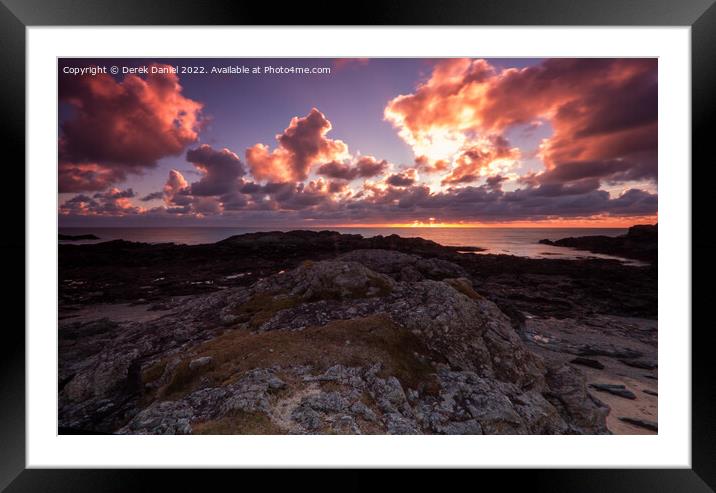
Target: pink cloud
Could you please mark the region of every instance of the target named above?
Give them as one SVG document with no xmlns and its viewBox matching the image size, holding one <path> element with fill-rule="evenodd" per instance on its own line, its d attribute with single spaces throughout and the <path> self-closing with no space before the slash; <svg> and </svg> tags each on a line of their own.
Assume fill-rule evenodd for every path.
<svg viewBox="0 0 716 493">
<path fill-rule="evenodd" d="M 184 96 L 176 74 L 149 74 L 145 79 L 135 75 L 129 75 L 119 82 L 109 75 L 61 77 L 59 85 L 59 99 L 71 106 L 72 116 L 62 124 L 59 144 L 60 192 L 100 190 L 117 181 L 124 179 L 128 173 L 139 173 L 154 166 L 161 157 L 179 154 L 189 144 L 197 140 L 201 124 L 202 104 Z"/>
<path fill-rule="evenodd" d="M 59 211 L 61 215 L 113 216 L 119 216 L 140 214 L 146 211 L 144 209 L 133 205 L 130 199 L 134 197 L 136 193 L 131 189 L 121 190 L 115 187 L 105 192 L 95 194 L 91 196 L 80 194 L 73 197 L 65 201 L 60 207 Z"/>
<path fill-rule="evenodd" d="M 188 192 L 189 190 L 188 183 L 182 174 L 179 170 L 172 169 L 169 174 L 167 181 L 164 186 L 163 191 L 165 204 L 169 206 L 176 205 L 184 206 L 190 203 L 190 199 L 188 197 Z M 177 201 L 177 196 L 180 199 Z"/>
</svg>

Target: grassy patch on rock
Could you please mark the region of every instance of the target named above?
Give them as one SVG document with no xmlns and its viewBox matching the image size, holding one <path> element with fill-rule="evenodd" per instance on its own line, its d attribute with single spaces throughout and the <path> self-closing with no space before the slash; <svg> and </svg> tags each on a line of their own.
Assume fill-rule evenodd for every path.
<svg viewBox="0 0 716 493">
<path fill-rule="evenodd" d="M 141 379 L 143 384 L 147 384 L 155 381 L 159 379 L 163 374 L 165 370 L 166 366 L 166 361 L 161 360 L 152 364 L 152 365 L 142 372 Z"/>
<path fill-rule="evenodd" d="M 368 367 L 376 363 L 382 363 L 381 376 L 395 375 L 405 387 L 428 390 L 435 385 L 434 369 L 426 360 L 427 350 L 415 335 L 394 323 L 387 315 L 379 314 L 362 318 L 333 321 L 321 327 L 310 327 L 301 331 L 274 331 L 254 333 L 244 330 L 230 330 L 219 336 L 196 347 L 191 358 L 210 356 L 213 364 L 192 370 L 189 366 L 189 359 L 181 362 L 176 368 L 170 381 L 157 391 L 158 398 L 179 398 L 201 387 L 230 385 L 246 371 L 256 368 L 266 368 L 276 365 L 283 367 L 309 365 L 320 371 L 336 365 Z"/>
<path fill-rule="evenodd" d="M 235 313 L 238 317 L 238 323 L 248 323 L 251 328 L 257 328 L 269 320 L 277 313 L 282 310 L 294 307 L 299 302 L 296 298 L 292 296 L 284 294 L 278 294 L 262 293 L 254 296 L 247 302 L 237 307 Z"/>
<path fill-rule="evenodd" d="M 474 300 L 478 300 L 483 299 L 482 295 L 481 295 L 474 290 L 469 280 L 462 278 L 454 278 L 452 279 L 445 279 L 444 282 L 448 283 L 452 287 L 459 292 L 470 298 Z"/>
</svg>

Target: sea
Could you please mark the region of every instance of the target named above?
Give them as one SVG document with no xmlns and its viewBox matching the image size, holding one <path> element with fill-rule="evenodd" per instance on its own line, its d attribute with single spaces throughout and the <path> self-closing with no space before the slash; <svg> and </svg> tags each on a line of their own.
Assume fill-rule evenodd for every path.
<svg viewBox="0 0 716 493">
<path fill-rule="evenodd" d="M 320 228 L 315 231 L 328 229 L 342 233 L 359 234 L 365 237 L 396 234 L 403 237 L 421 237 L 448 246 L 457 246 L 480 247 L 486 249 L 475 254 L 503 254 L 534 258 L 552 258 L 571 259 L 594 258 L 616 259 L 628 264 L 641 265 L 641 262 L 568 248 L 539 244 L 540 239 L 556 240 L 568 237 L 597 235 L 614 236 L 625 234 L 627 230 L 619 228 L 465 228 L 411 227 L 409 228 Z M 214 243 L 235 235 L 264 231 L 274 231 L 278 229 L 230 227 L 166 227 L 100 228 L 59 228 L 60 234 L 75 235 L 95 234 L 100 240 L 60 241 L 61 244 L 88 244 L 120 239 L 130 241 L 150 243 L 171 243 L 192 245 Z"/>
</svg>

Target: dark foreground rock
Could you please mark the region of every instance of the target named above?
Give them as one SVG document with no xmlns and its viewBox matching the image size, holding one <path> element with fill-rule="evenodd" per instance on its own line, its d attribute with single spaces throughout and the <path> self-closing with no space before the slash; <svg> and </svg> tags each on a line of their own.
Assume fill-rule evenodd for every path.
<svg viewBox="0 0 716 493">
<path fill-rule="evenodd" d="M 589 392 L 583 375 L 570 365 L 548 361 L 530 351 L 516 331 L 512 320 L 473 286 L 463 267 L 445 260 L 376 249 L 347 252 L 331 260 L 303 262 L 295 268 L 260 279 L 250 285 L 166 301 L 156 317 L 148 321 L 63 320 L 60 325 L 59 426 L 66 429 L 138 434 L 236 433 L 465 434 L 607 434 L 606 417 L 610 409 Z"/>
<path fill-rule="evenodd" d="M 479 292 L 495 303 L 518 325 L 524 322 L 524 314 L 565 318 L 605 313 L 626 316 L 657 317 L 657 272 L 655 267 L 628 266 L 612 260 L 531 259 L 513 256 L 464 253 L 466 247 L 445 247 L 428 240 L 395 236 L 366 238 L 332 232 L 293 231 L 239 235 L 214 244 L 200 245 L 146 244 L 118 240 L 89 245 L 61 244 L 59 248 L 59 293 L 61 310 L 102 303 L 151 303 L 159 308 L 172 297 L 214 292 L 224 289 L 249 286 L 261 279 L 283 271 L 294 269 L 305 261 L 329 260 L 356 250 L 381 250 L 406 254 L 423 259 L 413 267 L 396 260 L 374 260 L 370 268 L 409 280 L 413 269 L 430 279 L 439 278 L 445 265 L 454 265 L 451 277 L 467 277 Z"/>
<path fill-rule="evenodd" d="M 592 252 L 605 254 L 640 260 L 656 264 L 658 253 L 658 225 L 639 225 L 629 228 L 627 234 L 615 237 L 603 236 L 590 236 L 565 238 L 554 241 L 543 239 L 538 243 L 554 246 L 569 247 Z"/>
<path fill-rule="evenodd" d="M 640 431 L 617 418 L 624 415 L 656 420 L 656 397 L 640 390 L 653 387 L 657 371 L 646 372 L 641 362 L 656 362 L 656 268 L 630 266 L 609 260 L 536 260 L 510 256 L 461 253 L 465 247 L 447 248 L 426 240 L 394 236 L 370 238 L 327 232 L 296 232 L 243 234 L 212 245 L 146 244 L 116 241 L 87 245 L 60 245 L 59 424 L 62 432 L 133 433 L 596 433 Z M 597 399 L 588 383 L 625 383 L 640 395 L 633 401 L 602 392 Z M 605 369 L 569 363 L 577 358 L 598 361 Z M 619 409 L 616 417 L 603 402 Z"/>
<path fill-rule="evenodd" d="M 624 385 L 618 384 L 604 384 L 594 383 L 589 386 L 599 391 L 603 392 L 607 392 L 627 399 L 634 400 L 636 399 L 636 395 L 625 387 Z"/>
<path fill-rule="evenodd" d="M 570 361 L 573 364 L 575 364 L 601 370 L 605 368 L 603 364 L 596 360 L 582 357 L 578 357 Z"/>
</svg>

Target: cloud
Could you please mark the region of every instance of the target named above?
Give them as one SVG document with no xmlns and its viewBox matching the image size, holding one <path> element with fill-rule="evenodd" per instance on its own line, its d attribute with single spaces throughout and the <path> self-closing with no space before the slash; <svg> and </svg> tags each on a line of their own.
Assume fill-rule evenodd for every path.
<svg viewBox="0 0 716 493">
<path fill-rule="evenodd" d="M 657 213 L 657 195 L 643 190 L 630 189 L 612 198 L 607 191 L 585 188 L 581 190 L 573 189 L 548 190 L 540 187 L 528 188 L 505 192 L 495 184 L 501 180 L 494 178 L 490 183 L 480 186 L 461 186 L 432 193 L 426 185 L 416 184 L 411 186 L 382 188 L 368 185 L 360 200 L 355 200 L 338 209 L 312 211 L 311 219 L 315 221 L 325 220 L 344 221 L 359 220 L 369 222 L 410 223 L 420 219 L 435 218 L 441 222 L 484 222 L 535 221 L 603 216 L 620 217 L 635 217 L 652 216 Z"/>
<path fill-rule="evenodd" d="M 521 155 L 519 148 L 510 147 L 509 142 L 502 136 L 492 136 L 488 138 L 473 143 L 458 156 L 450 173 L 442 180 L 443 184 L 475 182 L 483 176 L 492 175 L 498 172 L 505 171 L 505 167 L 509 168 L 515 166 Z"/>
<path fill-rule="evenodd" d="M 222 212 L 223 208 L 222 204 L 218 198 L 213 196 L 200 196 L 192 194 L 193 183 L 191 186 L 180 171 L 172 169 L 163 188 L 163 194 L 165 206 L 164 211 L 170 214 L 189 214 L 198 216 L 218 214 Z"/>
<path fill-rule="evenodd" d="M 388 164 L 386 160 L 378 160 L 372 156 L 361 156 L 356 163 L 356 167 L 358 170 L 358 177 L 365 178 L 371 178 L 382 174 L 386 171 Z"/>
<path fill-rule="evenodd" d="M 437 63 L 429 77 L 411 93 L 391 99 L 384 114 L 414 151 L 414 163 L 398 167 L 371 155 L 350 156 L 347 143 L 327 137 L 333 125 L 316 107 L 305 116 L 292 118 L 287 128 L 277 135 L 273 150 L 261 142 L 247 148 L 244 163 L 232 150 L 204 145 L 192 146 L 185 155 L 193 170 L 171 170 L 162 190 L 137 199 L 133 191 L 114 188 L 112 183 L 152 166 L 150 158 L 109 166 L 107 156 L 67 161 L 60 169 L 61 188 L 84 191 L 61 204 L 61 215 L 142 215 L 183 218 L 227 217 L 240 220 L 289 224 L 409 223 L 434 217 L 439 222 L 507 222 L 599 217 L 651 217 L 657 213 L 656 176 L 656 61 L 631 59 L 546 60 L 522 69 L 497 69 L 484 60 L 448 60 Z M 145 202 L 162 198 L 164 205 L 147 210 L 131 205 L 134 199 Z M 125 91 L 126 80 L 107 87 Z M 524 139 L 531 143 L 529 149 L 515 145 Z M 171 148 L 183 150 L 193 142 Z"/>
<path fill-rule="evenodd" d="M 121 216 L 138 214 L 144 212 L 144 209 L 135 206 L 131 203 L 130 199 L 136 196 L 134 192 L 131 188 L 125 190 L 121 190 L 117 188 L 111 188 L 110 190 L 90 196 L 83 194 L 78 194 L 62 203 L 59 211 L 61 215 L 82 215 Z"/>
<path fill-rule="evenodd" d="M 253 176 L 258 180 L 277 181 L 300 181 L 306 179 L 311 167 L 315 164 L 345 159 L 348 155 L 348 147 L 343 141 L 330 139 L 325 136 L 333 128 L 330 122 L 318 109 L 313 108 L 306 117 L 294 117 L 284 132 L 275 136 L 279 146 L 272 151 L 264 144 L 258 143 L 246 150 L 246 160 Z"/>
<path fill-rule="evenodd" d="M 485 183 L 487 187 L 493 190 L 501 190 L 501 186 L 502 182 L 506 181 L 507 177 L 500 175 L 494 175 L 487 178 Z"/>
<path fill-rule="evenodd" d="M 169 174 L 168 178 L 163 188 L 164 201 L 167 206 L 177 205 L 182 206 L 188 206 L 191 202 L 191 198 L 189 195 L 189 188 L 188 183 L 180 171 L 172 169 Z"/>
<path fill-rule="evenodd" d="M 161 193 L 164 200 L 166 212 L 173 214 L 194 214 L 202 216 L 220 214 L 226 211 L 234 211 L 243 209 L 247 204 L 247 200 L 242 191 L 245 183 L 241 178 L 245 173 L 243 165 L 237 155 L 228 149 L 215 150 L 210 146 L 205 144 L 188 151 L 186 157 L 197 169 L 201 178 L 197 181 L 189 183 L 182 172 L 175 169 L 171 170 Z M 146 197 L 158 198 L 156 193 Z"/>
<path fill-rule="evenodd" d="M 416 157 L 414 161 L 415 169 L 424 173 L 438 173 L 446 171 L 450 168 L 450 164 L 447 160 L 441 159 L 431 162 L 429 158 L 425 155 L 421 155 Z"/>
<path fill-rule="evenodd" d="M 409 169 L 399 173 L 393 174 L 386 179 L 386 183 L 395 187 L 405 187 L 413 185 L 415 183 L 417 178 L 417 174 L 415 169 Z"/>
<path fill-rule="evenodd" d="M 549 59 L 535 65 L 520 69 L 512 68 L 499 71 L 484 60 L 452 59 L 437 64 L 428 80 L 419 85 L 413 93 L 396 97 L 387 104 L 383 116 L 398 129 L 399 134 L 413 149 L 416 155 L 431 160 L 460 158 L 476 139 L 499 135 L 517 125 L 532 125 L 541 121 L 548 121 L 555 132 L 541 143 L 539 154 L 547 170 L 554 170 L 564 165 L 583 166 L 601 171 L 599 178 L 607 180 L 657 180 L 657 59 Z M 469 181 L 475 170 L 457 170 L 446 181 L 451 182 Z M 476 167 L 481 167 L 482 160 L 477 159 Z M 604 162 L 600 167 L 594 162 Z"/>
<path fill-rule="evenodd" d="M 345 183 L 329 182 L 320 178 L 307 183 L 277 182 L 269 182 L 263 185 L 252 182 L 244 183 L 240 190 L 243 193 L 251 196 L 251 200 L 243 208 L 247 210 L 266 209 L 287 211 L 307 209 L 333 201 L 333 195 L 339 194 L 345 190 Z"/>
<path fill-rule="evenodd" d="M 236 180 L 245 174 L 244 168 L 238 156 L 227 148 L 216 151 L 209 145 L 204 144 L 199 147 L 188 151 L 186 157 L 202 174 L 201 179 L 191 185 L 191 195 L 202 196 L 220 195 L 232 192 L 236 189 Z"/>
<path fill-rule="evenodd" d="M 87 191 L 100 190 L 117 181 L 124 179 L 128 173 L 139 173 L 154 166 L 160 158 L 181 153 L 185 146 L 197 140 L 200 127 L 202 104 L 184 96 L 176 74 L 150 74 L 144 78 L 134 75 L 127 75 L 119 82 L 106 73 L 93 76 L 61 76 L 59 82 L 59 100 L 70 107 L 70 117 L 61 123 L 59 143 L 60 192 Z"/>
<path fill-rule="evenodd" d="M 109 167 L 95 163 L 72 163 L 60 161 L 58 169 L 58 188 L 60 193 L 85 191 L 86 192 L 98 191 L 107 189 L 111 184 L 125 179 L 127 170 Z"/>
<path fill-rule="evenodd" d="M 146 202 L 159 199 L 162 199 L 164 195 L 163 191 L 156 191 L 158 192 L 153 192 L 148 194 L 140 199 L 141 201 Z"/>
<path fill-rule="evenodd" d="M 372 156 L 362 156 L 352 165 L 343 162 L 333 161 L 323 164 L 317 169 L 316 173 L 331 178 L 351 181 L 357 178 L 369 178 L 377 176 L 385 172 L 388 166 L 388 162 L 384 160 L 379 161 Z"/>
</svg>

